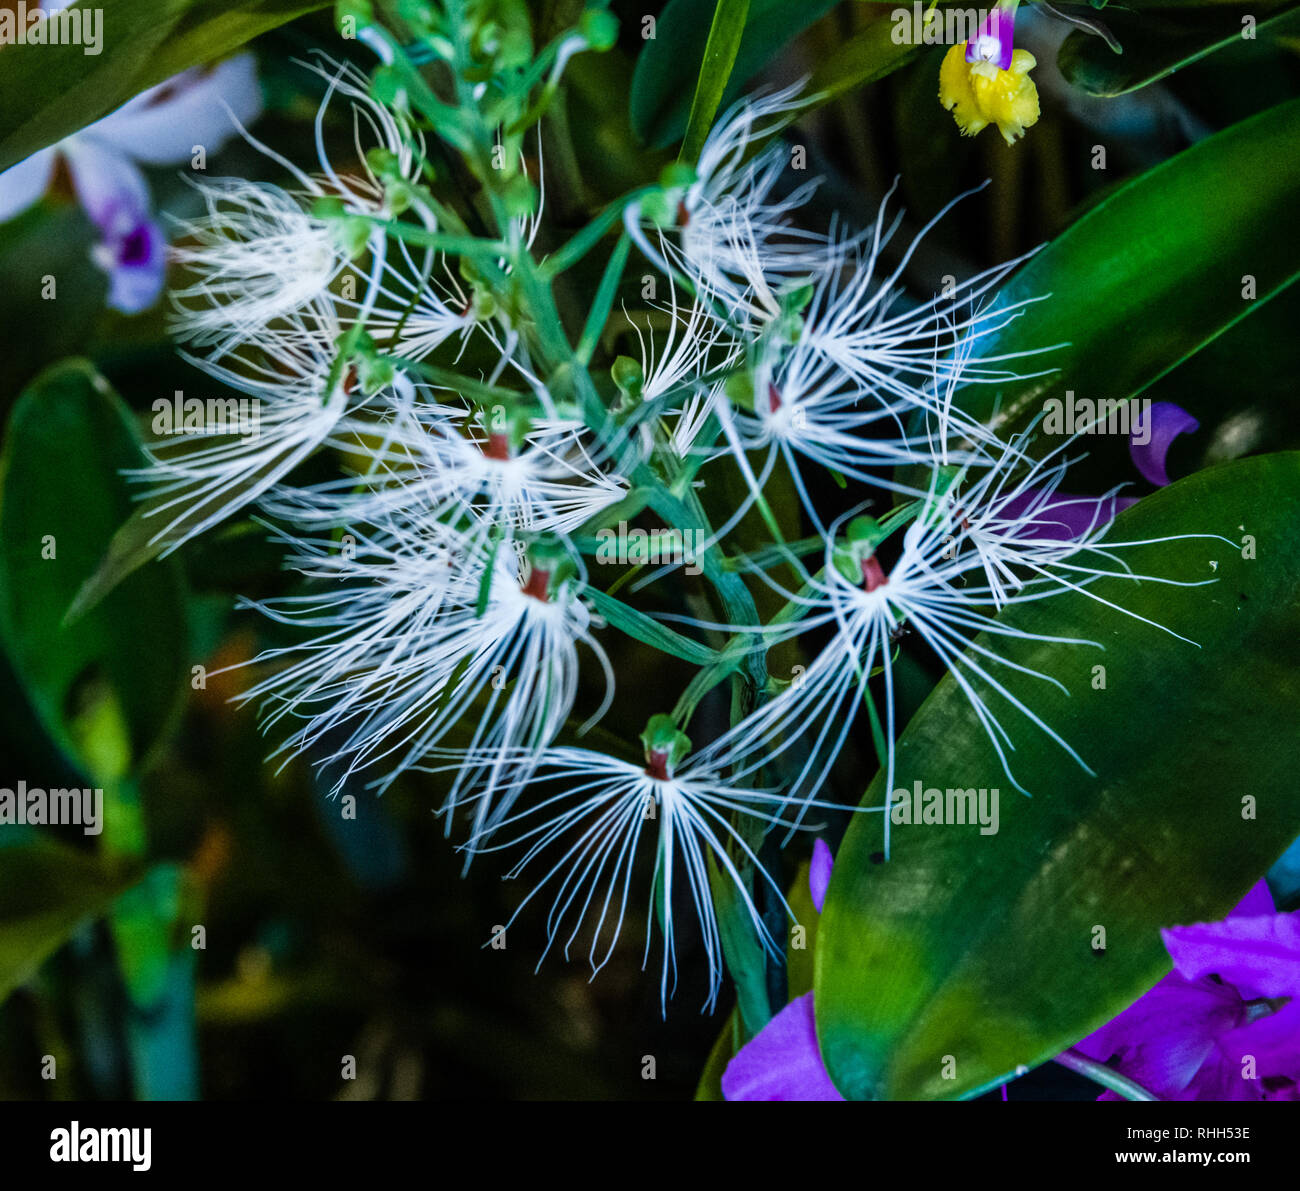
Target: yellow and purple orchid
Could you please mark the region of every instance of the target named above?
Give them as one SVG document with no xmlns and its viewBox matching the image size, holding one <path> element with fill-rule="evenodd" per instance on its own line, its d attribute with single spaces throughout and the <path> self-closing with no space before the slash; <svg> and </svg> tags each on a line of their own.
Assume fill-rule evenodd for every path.
<svg viewBox="0 0 1300 1191">
<path fill-rule="evenodd" d="M 1037 90 L 1028 73 L 1038 64 L 1034 56 L 1026 50 L 1014 48 L 1014 22 L 1019 0 L 1000 0 L 968 42 L 950 47 L 940 69 L 939 99 L 945 108 L 952 112 L 963 136 L 974 136 L 991 124 L 995 124 L 1009 146 L 1039 119 L 1040 111 Z"/>
</svg>

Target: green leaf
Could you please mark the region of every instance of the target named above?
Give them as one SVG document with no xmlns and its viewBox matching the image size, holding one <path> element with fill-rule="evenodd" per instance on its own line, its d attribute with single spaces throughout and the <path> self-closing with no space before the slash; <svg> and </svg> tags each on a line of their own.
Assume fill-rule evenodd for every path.
<svg viewBox="0 0 1300 1191">
<path fill-rule="evenodd" d="M 718 110 L 721 99 L 731 75 L 736 60 L 749 11 L 749 0 L 717 0 L 715 11 L 704 52 L 702 65 L 695 89 L 680 157 L 684 161 L 693 162 L 698 158 Z"/>
<path fill-rule="evenodd" d="M 102 50 L 88 55 L 84 44 L 42 45 L 14 44 L 4 47 L 5 69 L 0 74 L 0 171 L 111 112 L 137 94 L 190 67 L 213 62 L 261 34 L 302 15 L 328 6 L 328 0 L 115 0 L 109 9 L 81 2 L 75 8 L 102 12 Z"/>
<path fill-rule="evenodd" d="M 186 613 L 178 570 L 171 563 L 128 578 L 90 614 L 71 626 L 63 624 L 65 612 L 132 504 L 122 469 L 142 464 L 128 413 L 104 380 L 83 362 L 68 362 L 47 370 L 22 394 L 12 410 L 0 469 L 0 640 L 39 720 L 65 755 L 87 775 L 106 785 L 142 770 L 178 712 L 188 666 Z"/>
<path fill-rule="evenodd" d="M 686 128 L 697 79 L 701 76 L 714 10 L 698 0 L 670 0 L 656 21 L 654 38 L 648 39 L 637 61 L 632 83 L 631 116 L 633 129 L 640 138 L 654 148 L 663 148 L 678 139 Z M 743 33 L 728 81 L 717 106 L 725 106 L 736 98 L 746 83 L 776 56 L 787 43 L 835 7 L 837 0 L 751 0 Z"/>
<path fill-rule="evenodd" d="M 97 232 L 78 205 L 41 202 L 0 226 L 0 274 L 5 280 L 0 292 L 0 327 L 23 327 L 22 335 L 9 335 L 0 363 L 0 394 L 17 394 L 50 360 L 84 349 L 104 308 L 107 275 L 94 264 L 90 254 Z M 39 302 L 39 317 L 33 317 L 33 307 Z"/>
<path fill-rule="evenodd" d="M 678 634 L 642 612 L 593 587 L 587 587 L 582 593 L 609 625 L 630 636 L 663 652 L 700 666 L 711 665 L 720 659 L 719 653 L 707 646 Z"/>
<path fill-rule="evenodd" d="M 998 678 L 1078 750 L 1097 775 L 1086 774 L 1037 728 L 1008 711 L 1015 774 L 1033 798 L 1012 790 L 1000 762 L 951 675 L 942 680 L 897 744 L 895 789 L 999 789 L 999 830 L 985 836 L 976 825 L 892 825 L 892 859 L 882 862 L 882 814 L 856 816 L 839 850 L 820 927 L 816 964 L 816 1007 L 822 1052 L 836 1085 L 850 1098 L 906 1099 L 966 1097 L 1059 1053 L 1121 1011 L 1170 968 L 1158 930 L 1163 926 L 1223 918 L 1300 831 L 1300 804 L 1291 793 L 1300 750 L 1295 726 L 1300 692 L 1300 540 L 1300 453 L 1286 453 L 1224 463 L 1147 497 L 1116 520 L 1113 540 L 1151 540 L 1182 533 L 1218 533 L 1235 543 L 1252 534 L 1257 558 L 1221 540 L 1161 541 L 1122 552 L 1136 572 L 1184 580 L 1216 579 L 1212 586 L 1181 587 L 1108 578 L 1089 589 L 1192 639 L 1200 648 L 1076 593 L 1013 607 L 1000 618 L 1007 627 L 1097 641 L 1105 650 L 1022 641 L 992 644 L 1005 658 L 1057 677 L 1072 694 L 1002 666 Z M 883 776 L 864 797 L 864 806 L 883 805 Z M 1096 927 L 1106 931 L 1104 952 L 1093 950 Z M 945 1055 L 954 1059 L 956 1079 L 944 1079 Z M 1105 689 L 1095 689 L 1097 664 L 1105 665 Z M 1257 800 L 1252 818 L 1244 794 Z"/>
<path fill-rule="evenodd" d="M 95 567 L 86 577 L 67 610 L 65 624 L 73 625 L 99 606 L 106 596 L 142 566 L 159 558 L 211 516 L 223 513 L 223 520 L 231 516 L 232 486 L 201 496 L 202 484 L 196 483 L 189 503 L 179 513 L 176 508 L 177 495 L 175 491 L 147 497 L 132 504 L 129 513 L 106 542 Z M 239 481 L 238 488 L 246 502 L 298 462 L 299 446 L 293 445 L 271 454 Z M 208 446 L 199 440 L 188 448 L 198 451 Z M 178 451 L 170 458 L 174 462 L 183 456 Z"/>
<path fill-rule="evenodd" d="M 37 972 L 42 963 L 85 921 L 100 916 L 120 891 L 131 883 L 128 878 L 111 874 L 91 856 L 36 833 L 18 843 L 4 844 L 6 834 L 21 830 L 11 825 L 0 827 L 0 1002 Z"/>
<path fill-rule="evenodd" d="M 1048 375 L 967 387 L 957 397 L 958 404 L 984 421 L 994 416 L 1003 435 L 1030 422 L 1047 398 L 1072 389 L 1080 400 L 1123 399 L 1135 396 L 1300 276 L 1300 221 L 1294 218 L 1300 183 L 1296 171 L 1277 169 L 1277 162 L 1300 159 L 1300 99 L 1277 106 L 1197 144 L 1114 191 L 1031 260 L 998 294 L 999 305 L 1037 299 L 1001 331 L 983 336 L 975 352 L 990 356 L 1059 346 L 1011 363 L 1023 374 L 1053 369 Z M 1243 298 L 1246 277 L 1254 279 L 1256 298 Z M 1052 447 L 1063 440 L 1041 436 Z"/>
<path fill-rule="evenodd" d="M 892 37 L 896 24 L 889 14 L 881 13 L 879 17 L 841 44 L 818 65 L 807 88 L 809 94 L 818 96 L 819 103 L 828 102 L 851 90 L 882 78 L 904 65 L 926 47 L 922 44 L 896 43 Z M 937 89 L 937 77 L 931 89 Z"/>
<path fill-rule="evenodd" d="M 1175 402 L 1199 420 L 1200 429 L 1176 441 L 1171 451 L 1171 475 L 1178 476 L 1199 467 L 1254 453 L 1300 447 L 1300 402 L 1296 402 L 1295 377 L 1300 374 L 1300 337 L 1294 333 L 1300 322 L 1300 285 L 1292 285 L 1151 386 L 1143 395 L 1147 400 Z"/>
<path fill-rule="evenodd" d="M 707 857 L 708 875 L 719 935 L 728 971 L 735 985 L 738 1012 L 743 1023 L 745 1036 L 752 1037 L 766 1025 L 772 1014 L 767 988 L 767 954 L 754 929 L 740 892 L 730 877 L 722 873 L 713 855 Z M 737 869 L 743 873 L 753 867 L 737 861 Z"/>
<path fill-rule="evenodd" d="M 1242 43 L 1242 11 L 1232 8 L 1211 7 L 1197 10 L 1135 14 L 1116 9 L 1107 13 L 1106 25 L 1123 46 L 1123 54 L 1115 54 L 1101 38 L 1081 31 L 1069 34 L 1058 52 L 1058 66 L 1067 80 L 1092 95 L 1111 97 L 1131 92 L 1155 82 L 1217 50 Z M 1300 29 L 1295 2 L 1270 11 L 1268 7 L 1248 15 L 1259 20 L 1256 35 L 1290 35 Z"/>
<path fill-rule="evenodd" d="M 711 1050 L 697 1085 L 694 1100 L 702 1102 L 721 1102 L 725 1100 L 721 1086 L 722 1076 L 735 1053 L 739 1027 L 737 1011 L 733 1011 L 727 1018 Z"/>
</svg>

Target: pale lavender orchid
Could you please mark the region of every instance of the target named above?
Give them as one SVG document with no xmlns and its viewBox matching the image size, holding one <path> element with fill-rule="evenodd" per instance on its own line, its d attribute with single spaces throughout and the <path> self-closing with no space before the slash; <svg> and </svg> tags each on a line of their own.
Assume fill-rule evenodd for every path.
<svg viewBox="0 0 1300 1191">
<path fill-rule="evenodd" d="M 101 236 L 91 258 L 109 276 L 108 306 L 126 313 L 136 313 L 155 303 L 163 286 L 166 258 L 165 237 L 153 214 L 149 187 L 139 167 L 172 165 L 190 161 L 199 145 L 206 155 L 216 151 L 243 124 L 260 115 L 261 99 L 253 57 L 244 54 L 210 69 L 193 68 L 139 94 L 112 113 L 0 173 L 0 221 L 8 220 L 39 201 L 50 187 L 61 162 L 66 168 L 78 201 Z M 46 3 L 47 12 L 66 7 L 65 0 Z"/>
</svg>

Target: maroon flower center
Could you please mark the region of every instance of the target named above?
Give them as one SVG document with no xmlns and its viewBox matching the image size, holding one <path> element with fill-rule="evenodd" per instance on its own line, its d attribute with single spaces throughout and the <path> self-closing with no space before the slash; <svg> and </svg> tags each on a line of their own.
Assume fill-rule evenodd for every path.
<svg viewBox="0 0 1300 1191">
<path fill-rule="evenodd" d="M 874 554 L 862 562 L 861 566 L 865 590 L 870 593 L 887 584 L 888 579 Z"/>
<path fill-rule="evenodd" d="M 668 771 L 669 755 L 668 750 L 651 750 L 647 752 L 647 762 L 645 773 L 652 778 L 661 781 L 667 781 L 671 777 Z"/>
<path fill-rule="evenodd" d="M 538 567 L 534 567 L 522 589 L 525 595 L 531 596 L 543 603 L 549 602 L 549 585 L 551 572 Z"/>
</svg>

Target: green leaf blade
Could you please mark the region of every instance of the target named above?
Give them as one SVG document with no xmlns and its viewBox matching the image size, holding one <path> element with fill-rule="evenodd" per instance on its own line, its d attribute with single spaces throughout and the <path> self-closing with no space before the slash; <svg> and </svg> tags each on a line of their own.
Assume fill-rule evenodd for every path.
<svg viewBox="0 0 1300 1191">
<path fill-rule="evenodd" d="M 11 414 L 0 471 L 0 641 L 40 721 L 71 762 L 103 786 L 140 771 L 174 722 L 187 685 L 188 620 L 179 571 L 173 561 L 131 576 L 74 626 L 64 624 L 65 614 L 132 504 L 122 470 L 142 463 L 129 414 L 104 380 L 83 362 L 67 362 L 47 370 L 22 393 Z"/>
<path fill-rule="evenodd" d="M 997 647 L 1013 661 L 1057 676 L 1072 694 L 1003 668 L 997 676 L 1077 749 L 1097 773 L 1091 777 L 1024 719 L 1005 720 L 1016 747 L 1011 764 L 1032 799 L 1015 792 L 951 676 L 944 679 L 905 731 L 896 749 L 896 787 L 1000 789 L 1000 830 L 987 836 L 971 825 L 892 825 L 892 860 L 882 862 L 882 815 L 858 816 L 839 851 L 818 938 L 816 1000 L 821 1050 L 836 1085 L 850 1098 L 917 1099 L 966 1097 L 1049 1059 L 1120 1012 L 1169 969 L 1160 927 L 1222 918 L 1300 832 L 1300 807 L 1289 791 L 1300 753 L 1293 715 L 1300 693 L 1300 547 L 1291 528 L 1300 521 L 1300 453 L 1244 459 L 1202 472 L 1147 498 L 1116 520 L 1114 540 L 1154 539 L 1190 531 L 1256 538 L 1258 558 L 1220 541 L 1161 542 L 1123 552 L 1136 571 L 1182 579 L 1215 578 L 1213 586 L 1184 587 L 1106 580 L 1092 590 L 1197 641 L 1199 648 L 1074 593 L 1008 610 L 1002 619 L 1017 628 L 1096 640 L 1106 651 L 1036 643 Z M 884 804 L 883 777 L 876 778 L 862 805 Z M 1105 690 L 1094 687 L 1096 664 L 1105 665 Z M 1106 932 L 1105 951 L 1094 950 L 1097 926 Z M 1257 798 L 1254 819 L 1244 812 L 1247 793 Z"/>
</svg>

